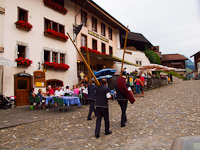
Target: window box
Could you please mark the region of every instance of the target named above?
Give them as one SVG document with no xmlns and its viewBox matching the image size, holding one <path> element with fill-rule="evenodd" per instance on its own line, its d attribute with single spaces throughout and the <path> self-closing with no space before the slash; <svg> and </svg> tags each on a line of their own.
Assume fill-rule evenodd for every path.
<svg viewBox="0 0 200 150">
<path fill-rule="evenodd" d="M 32 64 L 32 60 L 27 59 L 20 57 L 19 58 L 14 60 L 17 62 L 17 66 L 21 66 L 28 67 Z"/>
<path fill-rule="evenodd" d="M 16 28 L 27 31 L 30 31 L 32 29 L 32 25 L 30 23 L 20 20 L 16 22 L 15 21 L 16 27 Z"/>
<path fill-rule="evenodd" d="M 49 62 L 44 62 L 43 65 L 45 68 L 52 68 L 58 70 L 68 70 L 70 68 L 67 64 L 63 63 Z"/>
<path fill-rule="evenodd" d="M 60 5 L 53 2 L 49 0 L 43 0 L 45 6 L 46 6 L 52 9 L 65 15 L 68 11 L 69 10 L 65 9 L 62 5 L 61 7 Z"/>
<path fill-rule="evenodd" d="M 92 49 L 88 48 L 89 53 L 92 53 L 102 55 L 109 55 L 105 53 L 102 53 L 94 49 Z M 86 46 L 82 46 L 79 48 L 83 51 L 87 51 L 87 47 Z"/>
<path fill-rule="evenodd" d="M 58 32 L 50 29 L 46 29 L 48 30 L 44 31 L 44 35 L 50 37 L 61 41 L 66 42 L 68 38 L 68 36 L 67 36 L 63 33 Z"/>
</svg>

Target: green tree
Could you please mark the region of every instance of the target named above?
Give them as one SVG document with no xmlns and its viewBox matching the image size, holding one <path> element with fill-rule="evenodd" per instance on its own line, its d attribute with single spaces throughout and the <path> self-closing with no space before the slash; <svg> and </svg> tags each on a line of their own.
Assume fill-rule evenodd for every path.
<svg viewBox="0 0 200 150">
<path fill-rule="evenodd" d="M 148 58 L 151 63 L 157 64 L 161 64 L 161 61 L 158 55 L 158 54 L 151 50 L 147 50 L 143 52 L 145 53 L 145 54 Z"/>
</svg>

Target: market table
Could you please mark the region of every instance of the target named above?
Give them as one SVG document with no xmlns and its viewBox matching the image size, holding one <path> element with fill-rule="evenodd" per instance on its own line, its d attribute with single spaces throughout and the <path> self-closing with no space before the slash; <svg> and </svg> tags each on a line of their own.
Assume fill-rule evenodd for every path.
<svg viewBox="0 0 200 150">
<path fill-rule="evenodd" d="M 63 101 L 65 105 L 66 103 L 69 108 L 71 104 L 72 105 L 78 104 L 76 105 L 81 106 L 81 105 L 79 97 L 69 96 L 63 96 L 61 97 L 57 97 L 59 98 L 63 98 Z M 48 96 L 50 97 L 46 97 L 46 105 L 48 105 L 48 104 L 51 100 L 52 98 L 52 103 L 54 103 L 53 96 Z"/>
</svg>

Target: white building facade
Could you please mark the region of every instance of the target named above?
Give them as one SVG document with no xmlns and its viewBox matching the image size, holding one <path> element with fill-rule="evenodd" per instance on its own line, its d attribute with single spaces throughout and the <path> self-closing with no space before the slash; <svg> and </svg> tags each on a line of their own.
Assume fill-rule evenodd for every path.
<svg viewBox="0 0 200 150">
<path fill-rule="evenodd" d="M 26 65 L 18 65 L 17 67 L 5 66 L 2 67 L 3 73 L 2 81 L 3 89 L 3 94 L 8 96 L 13 95 L 17 95 L 15 91 L 20 90 L 26 92 L 25 88 L 35 87 L 33 80 L 33 72 L 38 70 L 42 71 L 42 64 L 39 68 L 39 63 L 41 64 L 45 62 L 53 62 L 57 64 L 63 63 L 69 65 L 70 68 L 68 70 L 62 69 L 46 68 L 45 77 L 46 82 L 44 86 L 38 87 L 43 89 L 45 92 L 47 84 L 51 84 L 55 87 L 59 85 L 70 85 L 70 86 L 77 83 L 77 78 L 76 51 L 71 41 L 64 38 L 60 39 L 50 34 L 46 33 L 47 29 L 51 29 L 51 31 L 55 31 L 60 34 L 61 33 L 66 35 L 68 31 L 69 35 L 73 35 L 74 14 L 74 10 L 75 4 L 69 0 L 58 1 L 48 0 L 47 1 L 43 0 L 0 0 L 0 7 L 5 11 L 0 14 L 0 47 L 4 50 L 0 54 L 0 56 L 8 59 L 14 61 L 20 57 L 32 60 L 32 64 L 26 68 Z M 15 23 L 20 20 L 30 23 L 32 25 L 32 29 L 29 31 L 27 31 L 22 28 L 17 28 Z M 29 80 L 25 81 L 28 76 L 31 78 Z M 53 7 L 52 3 L 59 7 Z M 24 105 L 26 102 L 19 104 L 20 105 Z M 20 101 L 20 100 L 17 96 L 17 100 Z M 24 83 L 20 83 L 24 81 Z M 22 97 L 23 93 L 20 97 Z"/>
</svg>

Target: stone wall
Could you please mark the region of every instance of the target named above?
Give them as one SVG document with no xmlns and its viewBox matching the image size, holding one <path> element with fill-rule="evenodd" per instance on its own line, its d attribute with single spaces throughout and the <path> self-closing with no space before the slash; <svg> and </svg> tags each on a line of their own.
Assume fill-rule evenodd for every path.
<svg viewBox="0 0 200 150">
<path fill-rule="evenodd" d="M 146 85 L 145 90 L 149 90 L 155 88 L 157 88 L 161 86 L 169 84 L 168 83 L 168 82 L 166 78 L 161 78 L 153 77 L 151 78 L 146 78 L 147 80 L 147 87 Z M 116 85 L 116 82 L 119 76 L 120 75 L 114 75 L 113 78 L 109 79 L 108 80 L 108 84 L 111 89 L 114 89 Z M 135 91 L 135 87 L 133 86 L 132 88 L 134 93 L 136 93 Z M 127 74 L 127 78 L 129 77 Z"/>
</svg>

